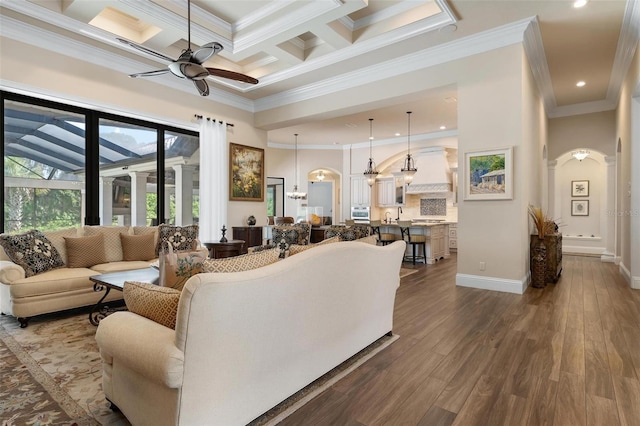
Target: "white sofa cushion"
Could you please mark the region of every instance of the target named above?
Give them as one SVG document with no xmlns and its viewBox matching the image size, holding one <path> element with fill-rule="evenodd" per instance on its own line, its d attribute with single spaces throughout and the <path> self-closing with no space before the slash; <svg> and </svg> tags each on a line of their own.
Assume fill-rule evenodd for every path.
<svg viewBox="0 0 640 426">
<path fill-rule="evenodd" d="M 90 268 L 94 271 L 94 275 L 115 272 L 131 270 L 148 268 L 154 260 L 148 261 L 126 261 L 114 262 L 99 264 L 93 266 Z"/>
<path fill-rule="evenodd" d="M 10 287 L 10 291 L 12 298 L 18 298 L 48 294 L 62 293 L 78 289 L 87 289 L 88 277 L 96 275 L 96 271 L 86 268 L 67 268 L 63 267 L 33 276 L 24 278 L 13 282 Z"/>
</svg>

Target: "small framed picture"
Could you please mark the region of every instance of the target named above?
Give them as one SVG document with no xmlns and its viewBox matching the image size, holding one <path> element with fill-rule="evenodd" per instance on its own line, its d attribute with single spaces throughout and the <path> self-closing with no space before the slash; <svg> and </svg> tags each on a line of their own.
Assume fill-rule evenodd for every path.
<svg viewBox="0 0 640 426">
<path fill-rule="evenodd" d="M 574 216 L 589 216 L 589 201 L 587 200 L 572 200 L 571 211 L 571 215 Z"/>
<path fill-rule="evenodd" d="M 580 180 L 576 181 L 571 181 L 571 197 L 585 197 L 589 196 L 589 180 Z"/>
</svg>

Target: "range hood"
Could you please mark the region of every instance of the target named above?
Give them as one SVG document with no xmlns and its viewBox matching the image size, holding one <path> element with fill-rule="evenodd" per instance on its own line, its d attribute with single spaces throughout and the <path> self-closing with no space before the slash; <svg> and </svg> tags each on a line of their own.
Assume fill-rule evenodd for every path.
<svg viewBox="0 0 640 426">
<path fill-rule="evenodd" d="M 452 191 L 452 182 L 451 173 L 447 159 L 447 151 L 442 147 L 422 148 L 415 157 L 415 162 L 417 170 L 412 183 L 406 187 L 406 194 L 413 194 L 432 193 L 437 192 L 444 193 Z"/>
</svg>

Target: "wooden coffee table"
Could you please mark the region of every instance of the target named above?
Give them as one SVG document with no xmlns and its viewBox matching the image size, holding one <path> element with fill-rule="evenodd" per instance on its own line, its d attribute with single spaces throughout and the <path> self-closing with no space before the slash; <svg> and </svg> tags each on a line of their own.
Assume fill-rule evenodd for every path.
<svg viewBox="0 0 640 426">
<path fill-rule="evenodd" d="M 93 276 L 89 279 L 95 283 L 93 287 L 95 292 L 106 291 L 102 297 L 91 310 L 89 317 L 91 324 L 97 326 L 101 320 L 111 313 L 117 310 L 103 302 L 112 289 L 122 291 L 125 281 L 132 281 L 145 282 L 153 284 L 158 284 L 159 276 L 159 271 L 154 268 L 150 267 L 148 268 L 108 273 Z"/>
</svg>

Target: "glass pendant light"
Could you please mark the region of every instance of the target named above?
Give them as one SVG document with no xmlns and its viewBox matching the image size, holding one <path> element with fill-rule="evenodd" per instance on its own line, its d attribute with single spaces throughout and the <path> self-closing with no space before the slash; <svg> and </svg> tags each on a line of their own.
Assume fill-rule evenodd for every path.
<svg viewBox="0 0 640 426">
<path fill-rule="evenodd" d="M 370 153 L 368 162 L 367 167 L 364 172 L 364 176 L 367 178 L 367 182 L 369 186 L 373 185 L 379 173 L 373 160 L 372 155 L 372 142 L 373 138 L 372 133 L 372 125 L 373 119 L 371 118 L 369 119 L 370 125 L 370 135 L 369 139 L 370 145 Z"/>
<path fill-rule="evenodd" d="M 412 181 L 414 176 L 417 171 L 414 160 L 410 152 L 410 136 L 411 132 L 410 127 L 410 116 L 412 112 L 408 110 L 407 114 L 408 120 L 408 132 L 407 136 L 408 140 L 408 146 L 407 155 L 404 162 L 404 165 L 401 171 L 404 177 L 404 181 L 408 186 Z"/>
<path fill-rule="evenodd" d="M 297 148 L 298 134 L 295 134 L 295 183 L 292 191 L 286 194 L 288 198 L 296 200 L 301 199 L 306 199 L 307 194 L 303 192 L 299 192 L 297 183 L 298 181 L 298 160 L 297 156 L 298 150 Z"/>
</svg>

